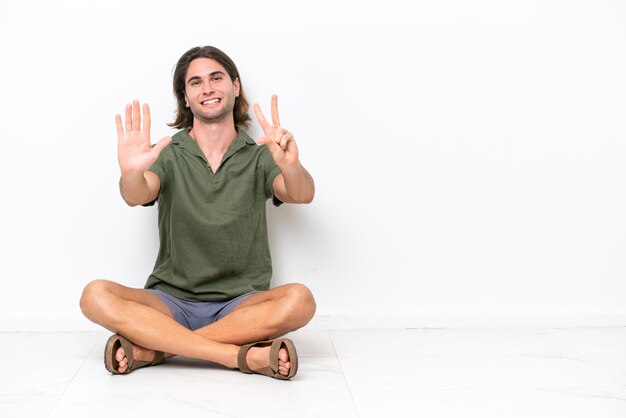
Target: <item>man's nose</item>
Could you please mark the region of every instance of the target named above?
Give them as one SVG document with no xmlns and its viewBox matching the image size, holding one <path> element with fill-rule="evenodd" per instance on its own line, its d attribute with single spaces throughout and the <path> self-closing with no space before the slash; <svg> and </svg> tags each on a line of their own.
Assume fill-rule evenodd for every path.
<svg viewBox="0 0 626 418">
<path fill-rule="evenodd" d="M 203 93 L 208 94 L 212 93 L 214 91 L 213 88 L 213 84 L 211 80 L 210 79 L 203 83 Z"/>
</svg>

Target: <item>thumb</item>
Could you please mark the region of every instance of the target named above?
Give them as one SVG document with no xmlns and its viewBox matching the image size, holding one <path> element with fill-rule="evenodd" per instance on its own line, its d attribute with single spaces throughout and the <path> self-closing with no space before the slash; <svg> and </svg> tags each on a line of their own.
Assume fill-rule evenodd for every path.
<svg viewBox="0 0 626 418">
<path fill-rule="evenodd" d="M 166 136 L 159 140 L 157 144 L 153 146 L 153 151 L 157 153 L 157 155 L 160 154 L 163 149 L 168 146 L 172 139 L 170 136 Z"/>
<path fill-rule="evenodd" d="M 273 140 L 269 137 L 267 136 L 263 136 L 256 142 L 261 145 L 265 144 L 272 153 L 276 148 L 280 148 L 280 146 Z"/>
</svg>

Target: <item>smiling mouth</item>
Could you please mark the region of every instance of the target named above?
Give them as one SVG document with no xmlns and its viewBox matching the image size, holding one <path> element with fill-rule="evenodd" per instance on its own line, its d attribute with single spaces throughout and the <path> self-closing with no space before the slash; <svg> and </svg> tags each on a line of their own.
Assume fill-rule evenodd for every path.
<svg viewBox="0 0 626 418">
<path fill-rule="evenodd" d="M 207 105 L 216 104 L 222 101 L 218 98 L 214 98 L 212 99 L 206 100 L 201 102 L 202 105 Z"/>
</svg>

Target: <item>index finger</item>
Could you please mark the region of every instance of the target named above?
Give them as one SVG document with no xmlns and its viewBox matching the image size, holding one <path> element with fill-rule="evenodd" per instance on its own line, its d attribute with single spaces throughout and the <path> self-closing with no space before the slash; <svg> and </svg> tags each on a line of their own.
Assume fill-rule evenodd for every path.
<svg viewBox="0 0 626 418">
<path fill-rule="evenodd" d="M 269 127 L 269 124 L 263 114 L 258 104 L 254 104 L 254 111 L 257 119 L 263 130 L 268 135 L 267 131 Z"/>
<path fill-rule="evenodd" d="M 277 95 L 272 95 L 271 107 L 272 117 L 272 122 L 274 126 L 280 126 L 279 116 L 278 114 Z"/>
</svg>

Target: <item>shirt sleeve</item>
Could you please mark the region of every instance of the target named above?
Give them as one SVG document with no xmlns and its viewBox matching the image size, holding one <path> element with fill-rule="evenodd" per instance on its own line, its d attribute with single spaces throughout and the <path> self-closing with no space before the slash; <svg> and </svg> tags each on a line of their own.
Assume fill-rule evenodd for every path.
<svg viewBox="0 0 626 418">
<path fill-rule="evenodd" d="M 261 145 L 261 153 L 260 160 L 265 176 L 265 192 L 268 199 L 272 198 L 272 203 L 277 207 L 284 203 L 275 196 L 273 188 L 273 183 L 275 179 L 281 172 L 280 168 L 276 164 L 273 159 L 269 150 L 266 145 Z"/>
</svg>

